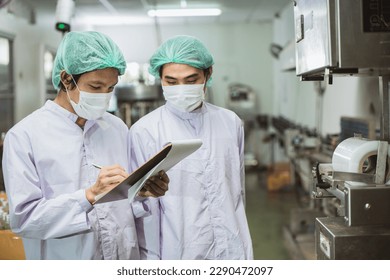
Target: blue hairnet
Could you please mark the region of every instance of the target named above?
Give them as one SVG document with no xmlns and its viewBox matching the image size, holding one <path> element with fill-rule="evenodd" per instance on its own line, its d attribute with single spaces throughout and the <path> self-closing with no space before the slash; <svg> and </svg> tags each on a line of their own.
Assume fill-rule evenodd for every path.
<svg viewBox="0 0 390 280">
<path fill-rule="evenodd" d="M 206 69 L 214 64 L 213 57 L 203 44 L 203 43 L 194 37 L 190 36 L 183 35 L 179 35 L 172 38 L 164 42 L 157 50 L 153 55 L 150 60 L 149 73 L 154 76 L 161 78 L 159 72 L 162 65 L 169 63 L 173 63 L 186 64 L 196 68 L 202 69 Z"/>
<path fill-rule="evenodd" d="M 75 75 L 106 68 L 114 68 L 118 69 L 120 75 L 124 74 L 126 67 L 126 63 L 122 53 L 118 46 L 107 36 L 101 33 L 93 31 L 86 31 L 82 32 L 69 32 L 64 37 L 58 48 L 52 71 L 52 81 L 55 88 L 58 89 L 60 81 L 60 73 L 64 70 L 69 74 L 73 74 Z"/>
</svg>

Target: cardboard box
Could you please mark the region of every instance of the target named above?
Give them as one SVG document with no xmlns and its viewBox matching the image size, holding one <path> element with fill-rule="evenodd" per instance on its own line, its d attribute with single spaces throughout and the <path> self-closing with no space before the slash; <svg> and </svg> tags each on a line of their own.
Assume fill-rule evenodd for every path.
<svg viewBox="0 0 390 280">
<path fill-rule="evenodd" d="M 269 167 L 269 168 L 267 176 L 267 189 L 272 192 L 279 191 L 286 188 L 291 186 L 291 173 L 290 164 L 287 162 L 279 162 Z"/>
<path fill-rule="evenodd" d="M 21 238 L 13 233 L 12 231 L 8 230 L 0 230 L 0 260 L 24 260 L 25 258 L 23 243 Z"/>
<path fill-rule="evenodd" d="M 11 230 L 0 230 L 0 260 L 23 260 L 25 259 L 25 255 L 24 250 L 22 239 L 18 236 L 14 234 Z M 7 199 L 5 192 L 0 192 L 0 198 L 5 199 Z"/>
</svg>

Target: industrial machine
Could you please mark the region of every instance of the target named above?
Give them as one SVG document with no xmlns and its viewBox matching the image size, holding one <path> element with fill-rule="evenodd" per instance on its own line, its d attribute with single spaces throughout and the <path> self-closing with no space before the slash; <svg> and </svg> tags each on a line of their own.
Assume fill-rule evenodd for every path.
<svg viewBox="0 0 390 280">
<path fill-rule="evenodd" d="M 298 207 L 291 209 L 289 220 L 283 228 L 284 243 L 286 248 L 289 252 L 292 259 L 315 259 L 315 244 L 314 235 L 315 221 L 316 217 L 321 217 L 326 216 L 324 209 L 332 211 L 331 201 L 323 201 L 311 199 L 310 195 L 312 187 L 312 177 L 311 173 L 312 167 L 316 162 L 321 161 L 329 162 L 331 156 L 333 145 L 327 145 L 327 139 L 322 139 L 315 129 L 311 129 L 280 116 L 272 118 L 272 125 L 276 131 L 276 136 L 281 147 L 283 147 L 284 153 L 288 159 L 290 167 L 290 184 L 294 191 Z"/>
<path fill-rule="evenodd" d="M 294 4 L 294 11 L 296 42 L 296 73 L 303 81 L 324 80 L 331 84 L 335 75 L 377 76 L 379 81 L 379 94 L 382 106 L 380 137 L 376 139 L 359 136 L 347 138 L 337 146 L 332 156 L 331 163 L 317 163 L 313 169 L 313 178 L 312 195 L 314 199 L 334 199 L 338 201 L 337 210 L 334 216 L 316 218 L 315 229 L 316 254 L 318 259 L 390 259 L 390 150 L 389 146 L 390 134 L 390 97 L 390 6 L 388 1 L 374 0 L 296 0 Z"/>
<path fill-rule="evenodd" d="M 158 107 L 164 104 L 164 98 L 160 84 L 148 85 L 142 82 L 139 83 L 134 83 L 116 86 L 114 91 L 117 101 L 117 105 L 119 113 L 119 116 L 129 127 L 140 118 Z"/>
<path fill-rule="evenodd" d="M 155 80 L 155 78 L 148 73 L 149 64 L 141 64 L 137 62 L 128 62 L 126 72 L 121 78 L 117 86 L 115 87 L 113 97 L 111 100 L 108 111 L 120 117 L 127 125 L 129 127 L 142 117 L 165 103 L 165 100 L 160 82 Z"/>
<path fill-rule="evenodd" d="M 257 168 L 259 164 L 258 156 L 256 149 L 257 145 L 251 142 L 251 137 L 255 129 L 256 123 L 257 111 L 257 104 L 256 95 L 253 89 L 248 85 L 240 83 L 231 83 L 228 88 L 229 97 L 227 101 L 227 108 L 235 112 L 242 120 L 244 125 L 245 137 L 245 149 L 244 147 L 245 152 L 244 159 L 246 168 Z"/>
</svg>

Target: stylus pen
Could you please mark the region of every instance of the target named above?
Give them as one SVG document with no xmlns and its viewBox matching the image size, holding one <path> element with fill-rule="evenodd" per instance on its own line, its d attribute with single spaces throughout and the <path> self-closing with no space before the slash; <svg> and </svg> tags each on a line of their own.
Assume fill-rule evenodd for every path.
<svg viewBox="0 0 390 280">
<path fill-rule="evenodd" d="M 95 168 L 102 169 L 102 166 L 92 163 L 92 164 Z"/>
</svg>

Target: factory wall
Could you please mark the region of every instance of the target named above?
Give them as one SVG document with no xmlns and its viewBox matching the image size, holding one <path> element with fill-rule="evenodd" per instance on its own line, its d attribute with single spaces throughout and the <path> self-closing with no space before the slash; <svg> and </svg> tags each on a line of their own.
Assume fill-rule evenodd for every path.
<svg viewBox="0 0 390 280">
<path fill-rule="evenodd" d="M 47 47 L 52 48 L 56 48 L 61 38 L 61 34 L 52 27 L 47 27 L 47 30 L 28 23 L 26 19 L 15 17 L 11 14 L 6 13 L 5 10 L 0 10 L 0 33 L 14 38 L 14 75 L 15 87 L 14 91 L 15 97 L 15 111 L 14 118 L 16 123 L 30 113 L 42 105 L 45 97 L 44 93 L 43 62 L 43 50 Z"/>
</svg>

